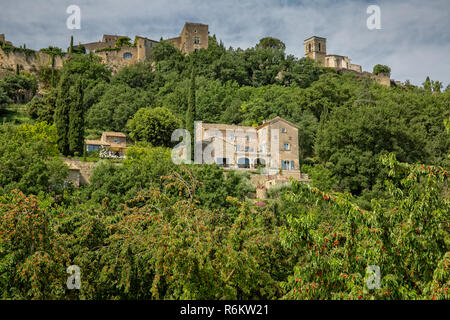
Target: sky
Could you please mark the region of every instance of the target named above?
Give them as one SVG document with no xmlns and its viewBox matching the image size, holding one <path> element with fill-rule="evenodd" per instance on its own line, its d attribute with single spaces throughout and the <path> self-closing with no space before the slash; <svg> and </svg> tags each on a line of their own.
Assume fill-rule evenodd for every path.
<svg viewBox="0 0 450 320">
<path fill-rule="evenodd" d="M 208 24 L 211 35 L 215 34 L 218 40 L 222 40 L 226 46 L 245 48 L 252 47 L 262 38 L 268 36 L 279 38 L 286 44 L 286 53 L 300 57 L 304 56 L 303 40 L 314 35 L 327 38 L 327 53 L 348 56 L 353 63 L 362 65 L 363 70 L 371 72 L 375 64 L 384 64 L 392 67 L 391 78 L 400 81 L 410 80 L 412 84 L 421 85 L 427 76 L 443 83 L 445 88 L 450 82 L 450 0 L 394 0 L 382 1 L 348 0 L 94 0 L 0 0 L 0 33 L 4 33 L 7 39 L 17 46 L 26 44 L 27 48 L 38 49 L 52 45 L 67 49 L 72 34 L 76 44 L 101 40 L 103 34 L 128 35 L 132 40 L 136 34 L 156 40 L 178 36 L 185 21 Z M 67 28 L 66 21 L 69 15 L 65 10 L 71 5 L 78 5 L 81 11 L 81 29 L 71 30 Z M 380 29 L 371 30 L 367 27 L 368 5 L 377 5 L 380 9 Z"/>
</svg>

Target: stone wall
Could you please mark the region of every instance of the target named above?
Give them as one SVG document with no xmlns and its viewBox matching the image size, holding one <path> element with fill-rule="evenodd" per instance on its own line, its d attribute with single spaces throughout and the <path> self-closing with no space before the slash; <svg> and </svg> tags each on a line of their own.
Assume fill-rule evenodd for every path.
<svg viewBox="0 0 450 320">
<path fill-rule="evenodd" d="M 96 52 L 95 55 L 100 57 L 103 63 L 112 68 L 113 71 L 117 72 L 121 68 L 126 66 L 130 66 L 138 61 L 138 51 L 136 47 L 123 47 L 119 50 L 105 51 L 100 52 Z M 124 56 L 126 54 L 130 54 L 131 58 L 126 59 Z"/>
<path fill-rule="evenodd" d="M 84 185 L 89 184 L 92 173 L 95 166 L 99 162 L 83 162 L 77 159 L 73 159 L 63 158 L 63 160 L 69 167 L 69 173 L 68 180 L 76 186 Z"/>
<path fill-rule="evenodd" d="M 24 52 L 18 51 L 12 51 L 7 53 L 3 51 L 0 46 L 0 68 L 7 70 L 15 71 L 17 64 L 20 66 L 20 69 L 29 72 L 36 72 L 40 67 L 47 66 L 47 67 L 51 66 L 51 56 L 45 53 L 38 51 L 34 51 L 34 54 L 27 56 Z M 57 56 L 55 59 L 55 68 L 61 68 L 63 64 L 64 58 Z"/>
</svg>

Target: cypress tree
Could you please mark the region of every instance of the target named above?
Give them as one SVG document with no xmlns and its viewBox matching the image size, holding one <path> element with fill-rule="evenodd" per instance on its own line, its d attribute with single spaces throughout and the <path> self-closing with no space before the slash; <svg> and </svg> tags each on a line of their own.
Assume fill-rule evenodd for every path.
<svg viewBox="0 0 450 320">
<path fill-rule="evenodd" d="M 426 90 L 424 91 L 431 92 L 432 87 L 430 86 L 432 86 L 431 81 L 428 75 L 424 83 L 423 84 L 423 88 Z"/>
<path fill-rule="evenodd" d="M 69 94 L 70 86 L 70 79 L 67 75 L 63 75 L 61 79 L 57 90 L 56 107 L 55 109 L 54 120 L 58 136 L 57 142 L 59 151 L 64 155 L 69 155 L 70 151 L 68 139 L 69 125 L 69 118 L 70 98 Z"/>
<path fill-rule="evenodd" d="M 70 154 L 82 155 L 83 151 L 84 133 L 84 121 L 83 98 L 83 93 L 81 81 L 80 79 L 77 79 L 75 84 L 70 90 L 69 125 L 68 138 L 69 150 Z"/>
<path fill-rule="evenodd" d="M 190 131 L 191 137 L 191 145 L 193 146 L 194 144 L 194 120 L 196 108 L 195 105 L 196 101 L 195 86 L 195 72 L 194 67 L 192 64 L 191 72 L 189 92 L 188 101 L 188 107 L 186 113 L 186 130 Z M 194 150 L 192 146 L 191 152 L 191 156 L 193 155 L 194 151 Z"/>
<path fill-rule="evenodd" d="M 73 53 L 73 36 L 72 34 L 70 42 L 69 53 Z"/>
</svg>

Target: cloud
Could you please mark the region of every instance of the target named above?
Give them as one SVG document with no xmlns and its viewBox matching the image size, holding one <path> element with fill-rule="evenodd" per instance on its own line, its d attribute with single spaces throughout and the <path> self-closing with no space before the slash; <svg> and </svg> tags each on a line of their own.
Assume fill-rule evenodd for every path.
<svg viewBox="0 0 450 320">
<path fill-rule="evenodd" d="M 374 65 L 378 63 L 390 65 L 393 79 L 402 81 L 409 79 L 412 83 L 421 84 L 427 76 L 449 85 L 450 65 L 450 21 L 448 17 L 450 6 L 449 0 L 406 0 L 390 1 L 322 0 L 316 1 L 274 0 L 123 0 L 90 1 L 86 0 L 49 0 L 45 1 L 23 0 L 8 1 L 2 0 L 2 13 L 0 21 L 0 32 L 17 45 L 26 43 L 28 47 L 37 49 L 51 45 L 67 48 L 71 34 L 75 35 L 75 43 L 97 41 L 101 39 L 102 34 L 141 35 L 157 40 L 178 35 L 185 21 L 205 23 L 209 25 L 210 33 L 214 34 L 228 46 L 245 48 L 253 46 L 264 36 L 278 37 L 286 43 L 288 53 L 300 57 L 304 55 L 303 40 L 312 35 L 327 37 L 327 52 L 349 56 L 353 63 L 361 64 L 364 70 L 371 71 Z M 72 4 L 80 5 L 82 16 L 81 30 L 67 30 L 66 25 L 66 8 Z M 367 18 L 366 7 L 371 4 L 379 5 L 381 12 L 381 30 L 368 30 L 366 23 Z"/>
</svg>

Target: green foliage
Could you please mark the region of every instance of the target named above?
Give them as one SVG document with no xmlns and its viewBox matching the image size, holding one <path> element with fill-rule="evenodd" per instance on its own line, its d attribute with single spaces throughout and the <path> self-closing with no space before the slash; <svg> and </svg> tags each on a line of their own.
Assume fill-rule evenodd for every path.
<svg viewBox="0 0 450 320">
<path fill-rule="evenodd" d="M 286 47 L 284 43 L 280 40 L 276 38 L 268 37 L 267 37 L 260 39 L 260 40 L 256 47 L 259 48 L 264 49 L 268 49 L 279 50 L 284 51 Z"/>
<path fill-rule="evenodd" d="M 12 103 L 12 101 L 9 97 L 6 91 L 3 87 L 0 87 L 0 112 L 7 106 Z"/>
<path fill-rule="evenodd" d="M 173 131 L 181 127 L 182 123 L 166 108 L 156 107 L 158 108 L 143 108 L 137 111 L 133 118 L 127 121 L 127 128 L 130 133 L 130 137 L 135 141 L 144 141 L 149 143 L 154 146 L 164 146 L 168 147 L 172 145 L 171 138 Z"/>
<path fill-rule="evenodd" d="M 378 64 L 374 66 L 373 70 L 373 74 L 377 75 L 381 73 L 383 74 L 390 75 L 391 70 L 389 66 L 383 65 Z"/>
<path fill-rule="evenodd" d="M 21 75 L 8 75 L 4 77 L 0 80 L 0 88 L 8 97 L 11 100 L 15 103 L 20 103 L 29 101 L 35 94 L 37 90 L 37 83 L 35 77 L 28 74 L 23 74 Z"/>
<path fill-rule="evenodd" d="M 441 197 L 446 188 L 447 174 L 442 168 L 398 163 L 393 155 L 381 157 L 383 163 L 389 171 L 386 190 L 391 197 L 384 200 L 373 200 L 373 211 L 363 210 L 353 203 L 353 199 L 345 195 L 337 193 L 330 194 L 305 185 L 295 184 L 295 191 L 286 193 L 283 199 L 288 223 L 281 236 L 282 245 L 300 258 L 294 269 L 294 274 L 282 285 L 286 292 L 284 299 L 448 299 L 449 271 L 443 266 L 448 266 L 450 238 L 448 221 L 449 207 L 448 197 Z M 380 288 L 368 288 L 369 274 L 365 272 L 370 265 L 378 266 L 381 271 Z"/>
<path fill-rule="evenodd" d="M 91 129 L 96 129 L 106 131 L 124 131 L 127 122 L 139 109 L 149 107 L 153 102 L 151 97 L 142 88 L 132 88 L 123 84 L 115 84 L 108 87 L 100 98 L 98 102 L 93 105 L 89 110 L 87 114 L 87 127 Z"/>
<path fill-rule="evenodd" d="M 41 98 L 37 96 L 33 97 L 31 101 L 27 103 L 26 107 L 27 109 L 27 113 L 34 119 L 38 122 L 46 122 L 50 124 L 54 122 L 54 112 L 56 107 L 57 91 L 56 89 L 52 89 L 45 95 Z"/>
<path fill-rule="evenodd" d="M 32 193 L 37 194 L 41 191 L 49 192 L 56 191 L 60 188 L 67 171 L 64 164 L 57 157 L 58 155 L 56 130 L 54 126 L 50 126 L 43 122 L 35 125 L 24 124 L 16 127 L 9 125 L 0 126 L 0 193 L 5 194 L 15 189 L 19 189 L 28 194 Z"/>
<path fill-rule="evenodd" d="M 84 115 L 83 98 L 83 94 L 81 80 L 77 79 L 73 87 L 70 88 L 71 103 L 69 110 L 69 126 L 67 135 L 69 147 L 70 154 L 79 155 L 83 154 L 84 138 Z"/>
<path fill-rule="evenodd" d="M 130 47 L 132 46 L 130 37 L 122 36 L 117 38 L 115 46 L 119 48 L 124 47 Z"/>
<path fill-rule="evenodd" d="M 409 85 L 390 88 L 381 86 L 363 74 L 345 73 L 322 67 L 313 60 L 286 55 L 283 44 L 275 39 L 263 39 L 259 45 L 247 50 L 228 48 L 211 36 L 208 49 L 185 56 L 169 42 L 162 41 L 153 48 L 151 60 L 123 68 L 114 75 L 93 55 L 71 54 L 61 70 L 45 69 L 39 79 L 48 83 L 44 97 L 35 97 L 25 106 L 37 125 L 0 125 L 0 298 L 5 299 L 402 299 L 448 299 L 449 273 L 449 194 L 448 190 L 450 91 L 441 92 L 441 83 L 428 79 L 425 89 Z M 299 153 L 302 169 L 313 180 L 308 184 L 297 183 L 270 189 L 267 202 L 250 199 L 255 190 L 250 181 L 250 173 L 224 170 L 216 165 L 175 165 L 171 159 L 170 135 L 183 118 L 190 130 L 195 120 L 217 123 L 257 125 L 278 115 L 299 125 Z M 99 160 L 94 166 L 89 185 L 74 189 L 64 183 L 69 168 L 59 159 L 60 153 L 81 155 L 84 138 L 98 139 L 103 131 L 123 131 L 127 128 L 138 145 L 127 148 L 127 158 L 122 161 Z M 0 105 L 32 99 L 34 79 L 22 71 L 20 76 L 10 76 L 0 81 Z M 66 290 L 66 265 L 80 265 L 82 273 L 82 290 Z M 381 266 L 381 289 L 367 289 L 367 265 Z M 55 118 L 54 126 L 39 122 Z M 83 161 L 96 160 L 83 154 Z"/>
</svg>

